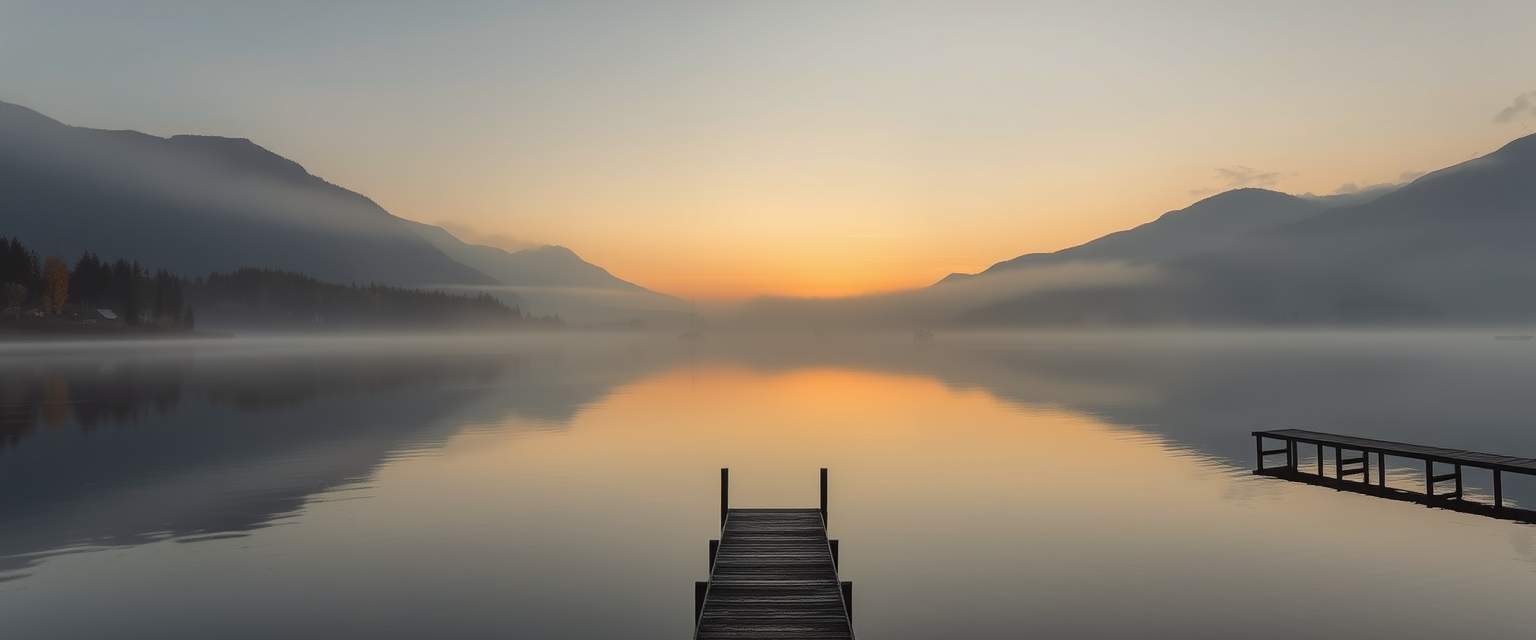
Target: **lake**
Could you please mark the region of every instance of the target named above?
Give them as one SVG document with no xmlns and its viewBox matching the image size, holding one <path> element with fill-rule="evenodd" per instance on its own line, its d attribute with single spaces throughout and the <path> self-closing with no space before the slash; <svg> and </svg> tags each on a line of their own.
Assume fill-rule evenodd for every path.
<svg viewBox="0 0 1536 640">
<path fill-rule="evenodd" d="M 1298 427 L 1525 456 L 1536 455 L 1536 344 L 1494 341 L 1488 333 L 1042 333 L 950 334 L 916 345 L 911 336 L 713 336 L 689 342 L 670 335 L 263 337 L 184 342 L 0 345 L 0 635 L 9 638 L 203 638 L 335 637 L 684 638 L 691 632 L 692 582 L 706 577 L 707 541 L 718 533 L 718 468 L 729 467 L 736 506 L 815 506 L 818 467 L 830 468 L 830 530 L 841 541 L 842 577 L 854 581 L 855 630 L 866 638 L 1161 637 L 1521 637 L 1536 623 L 1536 527 L 1252 475 L 1252 429 Z M 1536 505 L 1536 483 L 1510 478 L 1505 490 L 1513 502 Z M 1420 487 L 1422 468 L 1393 468 L 1392 485 Z M 1467 490 L 1481 500 L 1489 479 L 1473 474 Z"/>
</svg>

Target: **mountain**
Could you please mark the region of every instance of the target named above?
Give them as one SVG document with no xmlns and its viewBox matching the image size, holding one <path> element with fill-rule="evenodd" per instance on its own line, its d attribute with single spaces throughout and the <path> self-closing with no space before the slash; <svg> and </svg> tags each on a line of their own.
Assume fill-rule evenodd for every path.
<svg viewBox="0 0 1536 640">
<path fill-rule="evenodd" d="M 21 106 L 0 102 L 0 233 L 19 238 L 44 253 L 72 259 L 88 249 L 102 256 L 137 256 L 149 267 L 194 276 L 251 266 L 303 273 L 330 283 L 378 283 L 409 286 L 552 287 L 650 294 L 561 247 L 548 246 L 513 252 L 464 243 L 444 229 L 396 217 L 366 197 L 317 178 L 300 165 L 245 139 L 182 135 L 163 138 L 132 131 L 111 131 L 69 126 Z"/>
<path fill-rule="evenodd" d="M 1061 288 L 998 300 L 956 312 L 957 321 L 967 324 L 1193 323 L 1198 324 L 1487 324 L 1536 322 L 1536 193 L 1536 137 L 1517 139 L 1487 156 L 1428 174 L 1373 198 L 1347 199 L 1336 205 L 1269 192 L 1258 201 L 1234 200 L 1242 191 L 1219 195 L 1143 226 L 1053 255 L 1055 260 L 1147 262 L 1161 274 L 1157 281 Z M 1150 230 L 1172 219 L 1189 219 L 1193 227 L 1152 236 Z M 986 273 L 1038 263 L 1046 258 L 1026 256 L 992 267 Z M 1230 202 L 1209 215 L 1184 217 L 1212 202 Z"/>
<path fill-rule="evenodd" d="M 568 323 L 587 326 L 677 326 L 686 322 L 689 309 L 681 300 L 657 293 L 616 277 L 605 269 L 584 260 L 569 248 L 549 245 L 514 251 L 462 242 L 442 228 L 417 223 L 418 234 L 453 259 L 501 282 L 503 286 L 473 288 L 491 291 L 522 307 L 544 315 L 556 315 Z"/>
<path fill-rule="evenodd" d="M 1252 232 L 1276 227 L 1316 215 L 1328 207 L 1328 203 L 1258 188 L 1244 188 L 1221 193 L 1202 200 L 1184 209 L 1166 212 L 1152 221 L 1127 230 L 1112 233 L 1083 244 L 1056 252 L 1027 254 L 995 264 L 979 274 L 952 274 L 940 282 L 950 282 L 1008 270 L 1074 261 L 1118 261 L 1134 263 L 1153 263 L 1228 247 Z"/>
<path fill-rule="evenodd" d="M 649 292 L 644 288 L 616 277 L 603 268 L 588 262 L 566 247 L 550 245 L 510 251 L 495 247 L 465 243 L 440 227 L 414 222 L 418 235 L 455 260 L 495 279 L 505 285 L 529 287 L 561 287 L 607 289 L 623 291 Z"/>
<path fill-rule="evenodd" d="M 391 215 L 366 197 L 323 181 L 299 165 L 244 139 L 182 135 L 164 138 L 131 131 L 109 131 L 67 126 L 18 105 L 0 104 L 0 228 L 45 252 L 71 259 L 88 249 L 104 256 L 141 256 L 148 266 L 190 275 L 256 266 L 303 272 L 326 281 L 423 285 L 439 283 L 495 284 L 495 279 L 455 261 L 416 235 L 411 223 Z"/>
<path fill-rule="evenodd" d="M 500 287 L 471 287 L 478 290 L 489 291 L 540 315 L 556 315 L 567 323 L 583 326 L 631 327 L 644 326 L 680 326 L 687 322 L 690 310 L 687 304 L 673 297 L 657 293 L 616 277 L 603 268 L 588 262 L 566 247 L 551 245 L 511 251 L 495 247 L 465 243 L 439 227 L 417 223 L 417 232 L 426 240 L 455 260 L 502 282 Z"/>
<path fill-rule="evenodd" d="M 1345 321 L 1353 314 L 1388 314 L 1385 320 L 1479 322 L 1536 320 L 1536 235 L 1536 134 L 1512 141 L 1491 154 L 1428 174 L 1370 202 L 1337 208 L 1324 215 L 1282 227 L 1225 252 L 1194 260 L 1183 267 L 1209 281 L 1230 280 L 1234 275 L 1251 274 L 1292 288 L 1307 282 L 1326 300 L 1330 292 L 1341 304 L 1352 291 L 1373 298 L 1377 307 L 1346 309 L 1312 309 L 1312 315 L 1331 315 Z"/>
</svg>

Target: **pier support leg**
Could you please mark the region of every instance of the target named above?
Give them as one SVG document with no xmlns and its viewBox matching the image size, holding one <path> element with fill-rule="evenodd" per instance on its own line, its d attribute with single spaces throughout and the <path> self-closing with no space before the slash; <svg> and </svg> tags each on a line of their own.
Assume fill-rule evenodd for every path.
<svg viewBox="0 0 1536 640">
<path fill-rule="evenodd" d="M 1259 435 L 1254 435 L 1255 445 L 1256 465 L 1255 470 L 1261 472 L 1265 470 L 1265 459 L 1263 453 L 1263 436 Z"/>
<path fill-rule="evenodd" d="M 1362 469 L 1362 484 L 1371 485 L 1370 478 L 1370 457 L 1369 452 L 1361 451 Z"/>
<path fill-rule="evenodd" d="M 724 528 L 728 514 L 729 508 L 729 472 L 728 468 L 721 468 L 720 473 L 720 521 L 722 529 Z"/>
<path fill-rule="evenodd" d="M 841 592 L 849 622 L 852 623 L 853 617 L 853 583 L 850 581 L 842 581 L 840 585 Z"/>
<path fill-rule="evenodd" d="M 1426 459 L 1425 462 L 1425 494 L 1429 497 L 1434 497 L 1435 493 L 1434 489 L 1433 470 L 1433 461 Z"/>
<path fill-rule="evenodd" d="M 820 468 L 820 513 L 825 527 L 828 523 L 828 472 L 827 468 Z"/>
<path fill-rule="evenodd" d="M 1493 474 L 1494 505 L 1496 509 L 1503 509 L 1502 477 L 1501 470 L 1494 469 Z"/>
<path fill-rule="evenodd" d="M 1463 498 L 1462 465 L 1456 464 L 1454 467 L 1455 499 L 1459 501 Z"/>
<path fill-rule="evenodd" d="M 695 581 L 695 596 L 694 623 L 696 629 L 697 627 L 708 588 L 710 582 L 704 581 Z"/>
<path fill-rule="evenodd" d="M 1377 459 L 1378 485 L 1382 487 L 1386 487 L 1384 453 L 1378 452 Z"/>
<path fill-rule="evenodd" d="M 1334 452 L 1335 470 L 1335 479 L 1341 481 L 1343 480 L 1342 467 L 1342 448 L 1337 446 L 1333 448 Z"/>
<path fill-rule="evenodd" d="M 1321 443 L 1316 443 L 1316 457 L 1317 475 L 1321 478 L 1324 474 L 1324 464 L 1323 457 L 1324 459 L 1323 447 Z"/>
</svg>

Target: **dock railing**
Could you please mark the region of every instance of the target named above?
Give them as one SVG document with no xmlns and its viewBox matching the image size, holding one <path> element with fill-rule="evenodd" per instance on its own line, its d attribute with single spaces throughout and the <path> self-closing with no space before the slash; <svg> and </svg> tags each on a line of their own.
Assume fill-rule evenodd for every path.
<svg viewBox="0 0 1536 640">
<path fill-rule="evenodd" d="M 1256 464 L 1254 473 L 1437 506 L 1496 517 L 1532 521 L 1536 516 L 1534 511 L 1506 505 L 1503 482 L 1505 472 L 1536 477 L 1536 459 L 1492 454 L 1298 429 L 1254 431 Z M 1412 459 L 1422 462 L 1424 467 L 1424 491 L 1420 493 L 1387 486 L 1387 456 Z M 1492 472 L 1492 503 L 1471 502 L 1465 496 L 1464 467 Z M 1301 471 L 1300 448 L 1305 444 L 1315 448 L 1315 474 Z M 1331 449 L 1334 463 L 1332 478 L 1325 473 L 1326 451 Z M 1283 455 L 1284 465 L 1270 466 L 1268 460 Z M 1450 466 L 1450 473 L 1437 473 L 1436 465 Z M 1441 492 L 1439 486 L 1452 482 L 1451 490 Z M 1265 448 L 1268 442 L 1280 442 L 1279 448 Z M 1375 459 L 1375 483 L 1372 482 L 1372 455 Z"/>
</svg>

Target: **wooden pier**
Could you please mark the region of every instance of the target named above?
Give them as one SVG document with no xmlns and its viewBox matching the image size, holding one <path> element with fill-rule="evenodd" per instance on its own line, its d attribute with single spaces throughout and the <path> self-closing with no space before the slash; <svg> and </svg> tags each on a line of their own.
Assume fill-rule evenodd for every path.
<svg viewBox="0 0 1536 640">
<path fill-rule="evenodd" d="M 827 538 L 827 468 L 820 469 L 820 508 L 731 508 L 729 498 L 729 469 L 721 469 L 720 538 L 709 543 L 710 580 L 695 583 L 695 639 L 744 638 L 809 639 L 852 639 L 852 583 L 838 580 L 838 541 Z"/>
<path fill-rule="evenodd" d="M 1536 476 L 1536 459 L 1507 456 L 1296 429 L 1254 431 L 1257 462 L 1253 473 L 1466 512 L 1506 519 L 1536 522 L 1536 511 L 1506 505 L 1503 489 L 1504 474 L 1511 473 Z M 1387 486 L 1387 456 L 1417 460 L 1424 465 L 1424 488 L 1423 493 Z M 1464 496 L 1463 473 L 1467 466 L 1491 472 L 1493 493 L 1491 502 L 1473 502 Z M 1300 469 L 1299 448 L 1304 445 L 1316 447 L 1315 473 Z M 1332 450 L 1334 464 L 1332 478 L 1325 473 L 1326 450 Z M 1267 467 L 1266 459 L 1284 455 L 1284 465 Z M 1279 441 L 1281 448 L 1265 449 L 1266 441 Z M 1376 459 L 1373 484 L 1372 456 Z M 1450 483 L 1449 491 L 1439 488 Z"/>
</svg>

